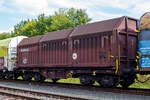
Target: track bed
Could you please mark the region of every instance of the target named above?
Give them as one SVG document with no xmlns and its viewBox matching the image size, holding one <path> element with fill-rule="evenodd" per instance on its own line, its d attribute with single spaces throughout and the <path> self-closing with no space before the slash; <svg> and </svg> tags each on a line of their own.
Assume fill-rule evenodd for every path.
<svg viewBox="0 0 150 100">
<path fill-rule="evenodd" d="M 109 89 L 111 88 L 101 88 L 98 86 L 85 86 L 74 84 L 65 84 L 59 83 L 55 84 L 47 82 L 42 83 L 32 82 L 19 81 L 11 80 L 3 80 L 3 82 L 0 82 L 0 87 L 15 88 L 24 90 L 32 92 L 29 94 L 33 94 L 38 91 L 41 95 L 41 97 L 44 92 L 44 94 L 46 93 L 48 97 L 51 94 L 55 95 L 55 99 L 58 99 L 60 95 L 77 98 L 77 100 L 99 100 L 101 98 L 105 100 L 112 99 L 118 100 L 120 99 L 124 100 L 126 99 L 139 100 L 143 99 L 145 100 L 149 100 L 150 98 L 150 90 L 148 89 L 139 89 L 133 88 L 127 89 L 115 88 Z M 39 97 L 37 96 L 36 96 L 34 97 Z M 76 100 L 75 98 L 74 100 Z"/>
</svg>

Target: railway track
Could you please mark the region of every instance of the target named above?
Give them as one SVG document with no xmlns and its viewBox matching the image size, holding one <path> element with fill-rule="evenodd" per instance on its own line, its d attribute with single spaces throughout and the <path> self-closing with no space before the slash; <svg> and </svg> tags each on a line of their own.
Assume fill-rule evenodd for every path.
<svg viewBox="0 0 150 100">
<path fill-rule="evenodd" d="M 46 82 L 38 83 L 40 82 L 31 81 L 31 82 L 19 80 L 15 81 L 17 80 L 4 80 L 2 81 L 10 82 L 14 82 L 24 84 L 29 84 L 43 86 L 53 86 L 67 88 L 80 89 L 92 91 L 98 91 L 111 92 L 116 93 L 129 94 L 142 95 L 146 96 L 150 96 L 150 89 L 133 88 L 124 89 L 120 87 L 114 88 L 103 88 L 99 86 L 94 86 L 92 85 L 88 86 L 84 86 L 80 84 L 63 83 L 58 83 Z"/>
<path fill-rule="evenodd" d="M 46 87 L 50 86 L 51 87 L 55 87 L 69 89 L 80 90 L 78 89 L 82 90 L 96 92 L 114 93 L 120 94 L 133 95 L 138 96 L 149 97 L 150 100 L 150 89 L 141 89 L 131 88 L 127 89 L 117 88 L 109 89 L 111 88 L 101 88 L 98 86 L 83 86 L 79 84 L 72 84 L 60 83 L 54 84 L 50 82 L 39 83 L 35 82 L 29 82 L 17 80 L 18 81 L 14 80 L 4 80 L 2 81 L 7 83 L 24 84 L 28 84 L 33 87 L 35 86 L 39 87 L 37 86 L 42 86 Z M 19 98 L 24 98 L 28 100 L 33 98 L 39 100 L 43 99 L 44 100 L 52 99 L 52 100 L 56 99 L 69 100 L 91 100 L 91 98 L 85 97 L 85 98 L 81 96 L 76 96 L 62 95 L 55 93 L 53 93 L 41 92 L 39 88 L 38 90 L 40 91 L 30 90 L 29 89 L 27 90 L 23 88 L 22 89 L 18 88 L 10 87 L 1 85 L 1 82 L 0 84 L 0 94 L 4 92 L 5 93 L 16 96 L 20 97 L 19 96 L 21 97 Z"/>
<path fill-rule="evenodd" d="M 56 100 L 54 99 L 59 100 L 88 100 L 90 99 L 77 97 L 63 95 L 55 94 L 48 93 L 44 92 L 29 90 L 17 88 L 14 87 L 0 86 L 0 94 L 7 96 L 16 98 L 16 99 L 31 100 Z"/>
</svg>

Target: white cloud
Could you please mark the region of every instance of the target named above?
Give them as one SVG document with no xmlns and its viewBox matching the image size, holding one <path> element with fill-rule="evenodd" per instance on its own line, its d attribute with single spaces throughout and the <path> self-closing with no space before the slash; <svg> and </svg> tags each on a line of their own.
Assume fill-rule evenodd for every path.
<svg viewBox="0 0 150 100">
<path fill-rule="evenodd" d="M 48 0 L 49 5 L 53 5 L 65 8 L 71 8 L 71 7 L 79 9 L 79 8 L 86 9 L 88 4 L 89 3 L 84 1 L 86 0 L 54 0 L 56 1 L 52 0 Z"/>
<path fill-rule="evenodd" d="M 126 1 L 120 0 L 93 0 L 95 1 L 91 0 L 89 1 L 93 3 L 91 4 L 97 5 L 95 6 L 108 7 L 116 8 L 123 9 L 128 9 L 131 4 L 127 2 L 130 0 L 124 0 Z"/>
<path fill-rule="evenodd" d="M 117 9 L 124 10 L 127 12 L 128 12 L 129 16 L 135 17 L 139 16 L 143 13 L 149 11 L 150 11 L 150 1 L 148 0 L 127 0 L 89 0 L 0 0 L 0 11 L 5 11 L 13 13 L 19 13 L 32 16 L 36 16 L 42 13 L 44 13 L 47 15 L 53 14 L 58 8 L 72 8 L 70 7 L 86 9 L 89 15 L 95 20 L 104 20 L 102 19 L 117 17 L 123 15 L 118 12 L 112 13 L 105 12 L 104 10 L 101 10 L 101 8 L 113 8 Z M 109 12 L 111 12 L 110 10 Z"/>
<path fill-rule="evenodd" d="M 139 13 L 146 12 L 150 11 L 150 7 L 149 4 L 150 6 L 150 1 L 144 1 L 144 2 L 139 0 L 137 4 L 134 5 L 133 11 L 136 11 L 135 12 L 135 13 Z M 133 13 L 134 13 L 134 12 L 133 12 Z"/>
<path fill-rule="evenodd" d="M 33 18 L 38 15 L 42 13 L 45 13 L 46 15 L 50 15 L 54 13 L 54 11 L 58 10 L 60 8 L 71 8 L 71 7 L 79 9 L 86 9 L 87 12 L 89 16 L 93 19 L 92 22 L 94 21 L 98 21 L 112 18 L 119 17 L 125 15 L 137 18 L 141 18 L 140 17 L 143 13 L 148 12 L 150 11 L 150 1 L 148 0 L 107 0 L 0 0 L 0 12 L 11 13 L 18 15 L 18 17 L 11 17 L 10 20 L 12 23 L 7 25 L 9 26 L 7 27 L 13 27 L 13 25 L 24 19 L 28 18 L 30 15 L 30 18 Z M 14 29 L 12 28 L 7 29 L 9 30 L 2 29 L 1 28 L 0 33 L 5 32 L 9 32 Z M 109 11 L 107 10 L 109 9 L 105 10 L 105 8 L 113 9 Z M 117 12 L 112 10 L 116 10 L 117 8 Z M 122 12 L 119 12 L 120 11 Z"/>
<path fill-rule="evenodd" d="M 48 0 L 49 4 L 55 6 L 57 6 L 61 8 L 69 8 L 73 7 L 79 9 L 79 8 L 84 9 L 86 9 L 88 14 L 89 14 L 89 15 L 93 20 L 94 21 L 103 20 L 105 19 L 117 17 L 123 15 L 121 14 L 117 14 L 117 13 L 115 14 L 107 13 L 101 10 L 100 11 L 100 7 L 110 7 L 114 8 L 127 9 L 128 7 L 124 5 L 124 7 L 122 4 L 120 0 L 106 1 L 108 0 L 93 0 L 95 1 L 91 0 L 54 0 L 56 1 L 52 0 Z M 53 3 L 50 3 L 51 2 Z"/>
<path fill-rule="evenodd" d="M 5 0 L 0 0 L 0 12 L 3 12 L 8 11 L 9 13 L 9 9 L 5 6 L 6 1 L 5 3 Z"/>
<path fill-rule="evenodd" d="M 9 32 L 11 31 L 5 30 L 0 30 L 0 34 L 4 32 Z"/>
<path fill-rule="evenodd" d="M 51 12 L 51 10 L 48 5 L 47 0 L 12 0 L 12 2 L 9 2 L 9 5 L 13 8 L 15 8 L 18 13 L 21 13 L 31 15 L 36 15 L 40 13 L 46 13 L 46 14 Z"/>
<path fill-rule="evenodd" d="M 3 29 L 5 30 L 1 29 L 0 30 L 0 34 L 4 32 L 11 33 L 9 32 L 13 31 L 14 27 L 13 29 L 13 25 L 11 28 L 11 25 L 9 29 Z"/>
<path fill-rule="evenodd" d="M 97 21 L 104 20 L 114 18 L 123 16 L 123 14 L 115 14 L 105 13 L 101 11 L 95 11 L 94 14 L 93 14 L 89 12 L 89 16 L 94 19 L 93 20 L 92 23 L 93 21 Z"/>
</svg>

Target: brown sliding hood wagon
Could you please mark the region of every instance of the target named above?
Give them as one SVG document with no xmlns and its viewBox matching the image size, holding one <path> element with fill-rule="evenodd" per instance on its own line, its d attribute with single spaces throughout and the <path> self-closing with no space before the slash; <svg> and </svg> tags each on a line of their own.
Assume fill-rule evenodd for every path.
<svg viewBox="0 0 150 100">
<path fill-rule="evenodd" d="M 82 84 L 83 83 L 82 79 L 95 80 L 102 84 L 104 80 L 118 81 L 122 80 L 124 82 L 128 81 L 129 76 L 131 81 L 130 85 L 134 80 L 135 76 L 136 63 L 135 61 L 136 57 L 137 43 L 137 33 L 134 31 L 137 27 L 137 20 L 129 17 L 124 16 L 118 18 L 97 22 L 84 25 L 80 25 L 72 29 L 60 30 L 61 31 L 50 32 L 45 35 L 33 38 L 25 39 L 19 44 L 18 49 L 18 68 L 23 69 L 27 68 L 31 71 L 32 70 L 38 72 L 45 77 L 48 77 L 54 79 L 66 78 L 68 74 L 74 77 L 79 77 Z M 111 75 L 111 78 L 106 78 Z M 34 42 L 32 41 L 37 40 Z"/>
</svg>

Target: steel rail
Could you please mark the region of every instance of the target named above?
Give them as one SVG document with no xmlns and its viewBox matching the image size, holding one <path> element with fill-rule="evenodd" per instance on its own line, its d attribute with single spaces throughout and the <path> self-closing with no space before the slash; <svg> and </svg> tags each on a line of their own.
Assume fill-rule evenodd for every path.
<svg viewBox="0 0 150 100">
<path fill-rule="evenodd" d="M 34 100 L 32 99 L 37 100 L 51 100 L 55 99 L 62 100 L 90 100 L 88 99 L 78 97 L 68 96 L 56 94 L 47 93 L 34 91 L 33 90 L 29 91 L 31 90 L 27 90 L 14 88 L 12 86 L 12 88 L 4 86 L 0 86 L 0 94 L 1 94 L 12 97 L 23 99 L 30 100 Z"/>
<path fill-rule="evenodd" d="M 67 88 L 75 89 L 86 90 L 90 91 L 103 92 L 109 92 L 113 93 L 126 94 L 139 95 L 146 96 L 150 96 L 150 89 L 144 89 L 136 88 L 132 88 L 124 89 L 120 87 L 114 88 L 102 88 L 99 86 L 84 86 L 79 84 L 75 84 L 61 83 L 54 83 L 56 84 L 49 82 L 45 82 L 41 83 L 37 82 L 32 82 L 34 81 L 30 82 L 17 80 L 3 80 L 3 82 L 8 82 L 18 84 L 29 84 L 33 86 L 35 85 L 35 86 L 39 85 L 37 86 L 46 86 L 57 87 L 64 88 L 69 89 Z M 66 99 L 69 100 L 73 100 L 71 99 L 76 100 L 88 100 L 86 99 L 77 97 L 79 98 L 77 99 L 72 99 L 74 98 L 70 99 Z M 56 97 L 57 99 L 57 95 L 59 99 L 59 95 L 53 94 L 55 98 Z M 29 92 L 32 93 L 32 91 Z M 41 92 L 42 96 L 44 93 L 42 94 Z M 1 86 L 0 88 L 1 90 Z M 63 98 L 65 98 L 64 96 Z"/>
</svg>

